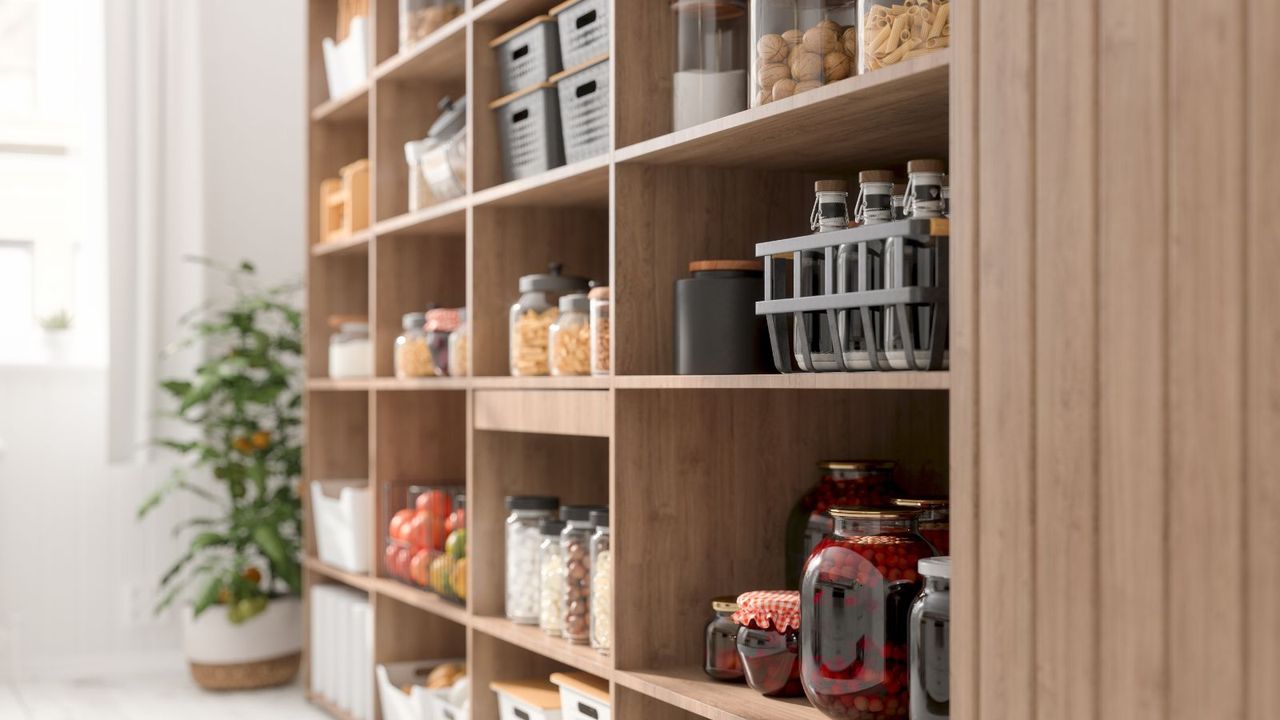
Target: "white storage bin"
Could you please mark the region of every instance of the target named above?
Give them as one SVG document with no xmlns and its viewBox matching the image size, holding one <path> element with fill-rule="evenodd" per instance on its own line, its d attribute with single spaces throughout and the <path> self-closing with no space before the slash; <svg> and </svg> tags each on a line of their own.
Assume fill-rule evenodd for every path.
<svg viewBox="0 0 1280 720">
<path fill-rule="evenodd" d="M 367 671 L 372 664 L 372 618 L 367 595 L 342 586 L 327 584 L 313 587 L 311 599 L 311 664 L 312 690 L 357 718 L 372 720 L 373 678 Z"/>
<path fill-rule="evenodd" d="M 554 673 L 550 676 L 551 682 L 559 687 L 562 720 L 611 720 L 610 696 L 608 682 L 584 672 Z"/>
<path fill-rule="evenodd" d="M 420 684 L 431 670 L 445 662 L 464 663 L 461 659 L 438 659 L 413 662 L 379 664 L 376 669 L 376 675 L 384 720 L 439 720 L 440 716 L 434 712 L 433 700 L 438 697 L 447 699 L 451 689 L 430 690 Z M 407 694 L 401 688 L 405 685 L 413 685 Z"/>
<path fill-rule="evenodd" d="M 368 22 L 366 17 L 358 16 L 351 19 L 348 37 L 339 43 L 330 38 L 325 38 L 322 42 L 323 54 L 330 100 L 339 98 L 366 82 L 370 69 L 370 59 L 368 49 Z"/>
<path fill-rule="evenodd" d="M 322 562 L 353 573 L 367 573 L 369 569 L 370 541 L 369 492 L 366 480 L 324 480 L 311 482 L 311 500 L 318 555 Z"/>
<path fill-rule="evenodd" d="M 561 720 L 560 699 L 557 687 L 545 679 L 493 682 L 489 686 L 497 695 L 499 703 L 499 720 Z"/>
<path fill-rule="evenodd" d="M 450 689 L 426 691 L 428 704 L 432 711 L 431 720 L 470 720 L 470 712 L 468 699 L 469 689 L 469 679 L 465 678 Z"/>
</svg>

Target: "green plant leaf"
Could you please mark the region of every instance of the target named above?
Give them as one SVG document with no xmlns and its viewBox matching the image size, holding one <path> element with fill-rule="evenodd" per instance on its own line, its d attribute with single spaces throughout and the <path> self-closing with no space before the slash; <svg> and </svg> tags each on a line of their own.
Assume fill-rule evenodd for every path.
<svg viewBox="0 0 1280 720">
<path fill-rule="evenodd" d="M 218 574 L 210 577 L 193 603 L 193 613 L 195 617 L 199 617 L 202 613 L 217 601 L 218 595 L 225 583 L 222 575 Z"/>
</svg>

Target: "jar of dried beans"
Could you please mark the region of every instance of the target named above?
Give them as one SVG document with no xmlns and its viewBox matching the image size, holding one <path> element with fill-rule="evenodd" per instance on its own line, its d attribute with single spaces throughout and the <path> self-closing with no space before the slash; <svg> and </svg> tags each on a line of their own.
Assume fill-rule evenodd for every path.
<svg viewBox="0 0 1280 720">
<path fill-rule="evenodd" d="M 943 556 L 949 555 L 949 501 L 945 498 L 893 498 L 893 506 L 917 509 L 920 513 L 918 520 L 918 531 L 932 547 L 936 555 Z"/>
<path fill-rule="evenodd" d="M 508 619 L 521 624 L 537 624 L 539 616 L 539 550 L 541 542 L 541 525 L 543 521 L 554 518 L 559 506 L 559 498 L 552 496 L 508 496 L 505 501 L 509 515 L 506 521 L 506 574 L 505 613 Z"/>
<path fill-rule="evenodd" d="M 740 609 L 731 617 L 740 626 L 735 640 L 747 685 L 768 697 L 799 697 L 803 692 L 800 680 L 799 667 L 801 615 L 800 610 L 800 593 L 793 591 L 753 591 L 741 594 L 737 601 Z"/>
<path fill-rule="evenodd" d="M 822 541 L 807 562 L 801 584 L 801 677 L 805 693 L 811 702 L 829 717 L 862 720 L 882 720 L 905 717 L 909 702 L 909 608 L 921 585 L 917 567 L 920 559 L 932 556 L 932 550 L 915 528 L 918 511 L 904 508 L 882 509 L 835 507 L 830 512 L 835 519 L 835 533 Z"/>
<path fill-rule="evenodd" d="M 859 74 L 900 62 L 906 59 L 933 52 L 949 46 L 950 30 L 950 0 L 858 0 L 858 34 L 857 41 Z"/>
<path fill-rule="evenodd" d="M 608 509 L 600 506 L 566 506 L 561 509 L 561 517 L 567 524 L 561 535 L 561 545 L 565 566 L 562 602 L 563 617 L 561 635 L 574 644 L 588 644 L 590 640 L 589 616 L 590 604 L 590 572 L 591 568 L 590 539 L 595 527 L 591 524 L 591 513 Z"/>
<path fill-rule="evenodd" d="M 739 608 L 735 596 L 724 596 L 712 599 L 711 604 L 714 616 L 705 628 L 705 645 L 704 670 L 708 676 L 715 680 L 726 682 L 744 682 L 744 673 L 737 649 L 736 640 L 739 627 L 732 617 Z"/>
<path fill-rule="evenodd" d="M 805 561 L 824 536 L 834 531 L 834 522 L 827 512 L 831 507 L 840 506 L 874 507 L 887 505 L 896 492 L 896 486 L 893 479 L 894 463 L 880 460 L 855 460 L 851 461 L 825 461 L 818 464 L 821 480 L 794 505 L 788 520 L 786 540 L 787 554 L 787 580 L 793 586 L 798 586 Z"/>
<path fill-rule="evenodd" d="M 586 294 L 574 293 L 560 297 L 558 305 L 559 315 L 555 322 L 550 326 L 548 340 L 550 348 L 548 362 L 551 375 L 585 375 L 589 373 L 590 367 L 589 359 L 590 327 L 588 316 L 589 301 Z"/>
<path fill-rule="evenodd" d="M 539 629 L 552 636 L 560 636 L 563 614 L 562 604 L 564 589 L 564 559 L 561 546 L 560 536 L 566 525 L 562 520 L 545 520 L 540 527 L 541 541 L 539 551 Z"/>
<path fill-rule="evenodd" d="M 560 263 L 550 263 L 547 273 L 522 276 L 519 280 L 518 287 L 521 297 L 511 306 L 509 318 L 510 336 L 509 340 L 510 370 L 513 376 L 535 376 L 549 374 L 549 329 L 559 316 L 558 301 L 562 295 L 587 291 L 587 281 L 583 278 L 564 276 Z"/>
</svg>

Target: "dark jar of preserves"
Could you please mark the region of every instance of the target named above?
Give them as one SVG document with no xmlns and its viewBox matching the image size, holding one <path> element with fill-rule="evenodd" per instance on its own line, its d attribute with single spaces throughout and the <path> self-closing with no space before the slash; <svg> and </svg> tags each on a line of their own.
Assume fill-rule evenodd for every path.
<svg viewBox="0 0 1280 720">
<path fill-rule="evenodd" d="M 905 508 L 881 509 L 835 507 L 830 510 L 835 522 L 834 534 L 823 540 L 806 563 L 801 586 L 801 679 L 806 695 L 815 706 L 829 717 L 859 720 L 883 720 L 905 717 L 909 704 L 909 609 L 922 584 L 917 569 L 919 560 L 934 555 L 928 544 L 915 530 L 917 510 Z"/>
<path fill-rule="evenodd" d="M 737 635 L 737 648 L 748 686 L 768 697 L 798 697 L 802 695 L 799 666 L 800 594 L 795 591 L 751 591 L 738 597 L 739 610 L 733 614 L 733 620 L 740 626 Z"/>
<path fill-rule="evenodd" d="M 949 501 L 944 498 L 894 498 L 893 506 L 918 509 L 920 513 L 917 523 L 919 533 L 932 547 L 936 555 L 943 556 L 949 555 Z"/>
<path fill-rule="evenodd" d="M 796 503 L 788 518 L 786 537 L 787 556 L 786 560 L 787 582 L 792 587 L 798 587 L 805 562 L 822 538 L 833 531 L 833 520 L 826 512 L 832 507 L 884 507 L 897 492 L 893 477 L 894 463 L 876 460 L 855 460 L 851 461 L 825 461 L 818 464 L 820 481 Z"/>
<path fill-rule="evenodd" d="M 711 603 L 715 615 L 706 626 L 705 637 L 706 644 L 705 653 L 704 670 L 708 676 L 715 680 L 726 682 L 744 682 L 744 675 L 736 644 L 739 627 L 731 617 L 739 608 L 735 597 L 731 596 L 716 597 Z"/>
</svg>

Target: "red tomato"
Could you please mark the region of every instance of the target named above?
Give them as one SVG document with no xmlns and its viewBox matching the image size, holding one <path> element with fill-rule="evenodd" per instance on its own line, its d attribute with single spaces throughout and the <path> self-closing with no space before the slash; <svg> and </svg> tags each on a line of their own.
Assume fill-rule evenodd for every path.
<svg viewBox="0 0 1280 720">
<path fill-rule="evenodd" d="M 448 494 L 441 490 L 432 490 L 419 495 L 416 500 L 416 509 L 420 512 L 426 512 L 442 521 L 448 516 L 452 508 L 452 503 Z"/>
<path fill-rule="evenodd" d="M 444 550 L 444 546 L 447 535 L 444 520 L 428 518 L 426 528 L 426 534 L 429 539 L 430 547 L 435 550 L 440 551 Z"/>
<path fill-rule="evenodd" d="M 413 548 L 417 549 L 426 547 L 427 543 L 427 514 L 423 511 L 418 511 L 414 513 L 411 523 L 409 522 L 406 540 Z"/>
<path fill-rule="evenodd" d="M 398 576 L 402 578 L 408 578 L 411 564 L 411 551 L 407 548 L 397 547 L 397 560 Z"/>
<path fill-rule="evenodd" d="M 409 574 L 412 581 L 422 586 L 426 586 L 427 578 L 428 554 L 426 550 L 420 550 L 413 555 L 410 564 L 410 570 Z"/>
<path fill-rule="evenodd" d="M 455 530 L 463 526 L 463 508 L 450 513 L 444 524 L 444 527 L 446 535 L 450 534 Z"/>
<path fill-rule="evenodd" d="M 405 525 L 412 520 L 412 511 L 406 508 L 400 510 L 395 513 L 389 524 L 388 531 L 388 535 L 391 539 L 402 540 L 402 535 Z"/>
<path fill-rule="evenodd" d="M 384 554 L 384 561 L 386 572 L 390 575 L 394 576 L 398 575 L 396 564 L 397 558 L 397 552 L 398 548 L 393 544 L 389 544 L 385 549 Z"/>
</svg>

